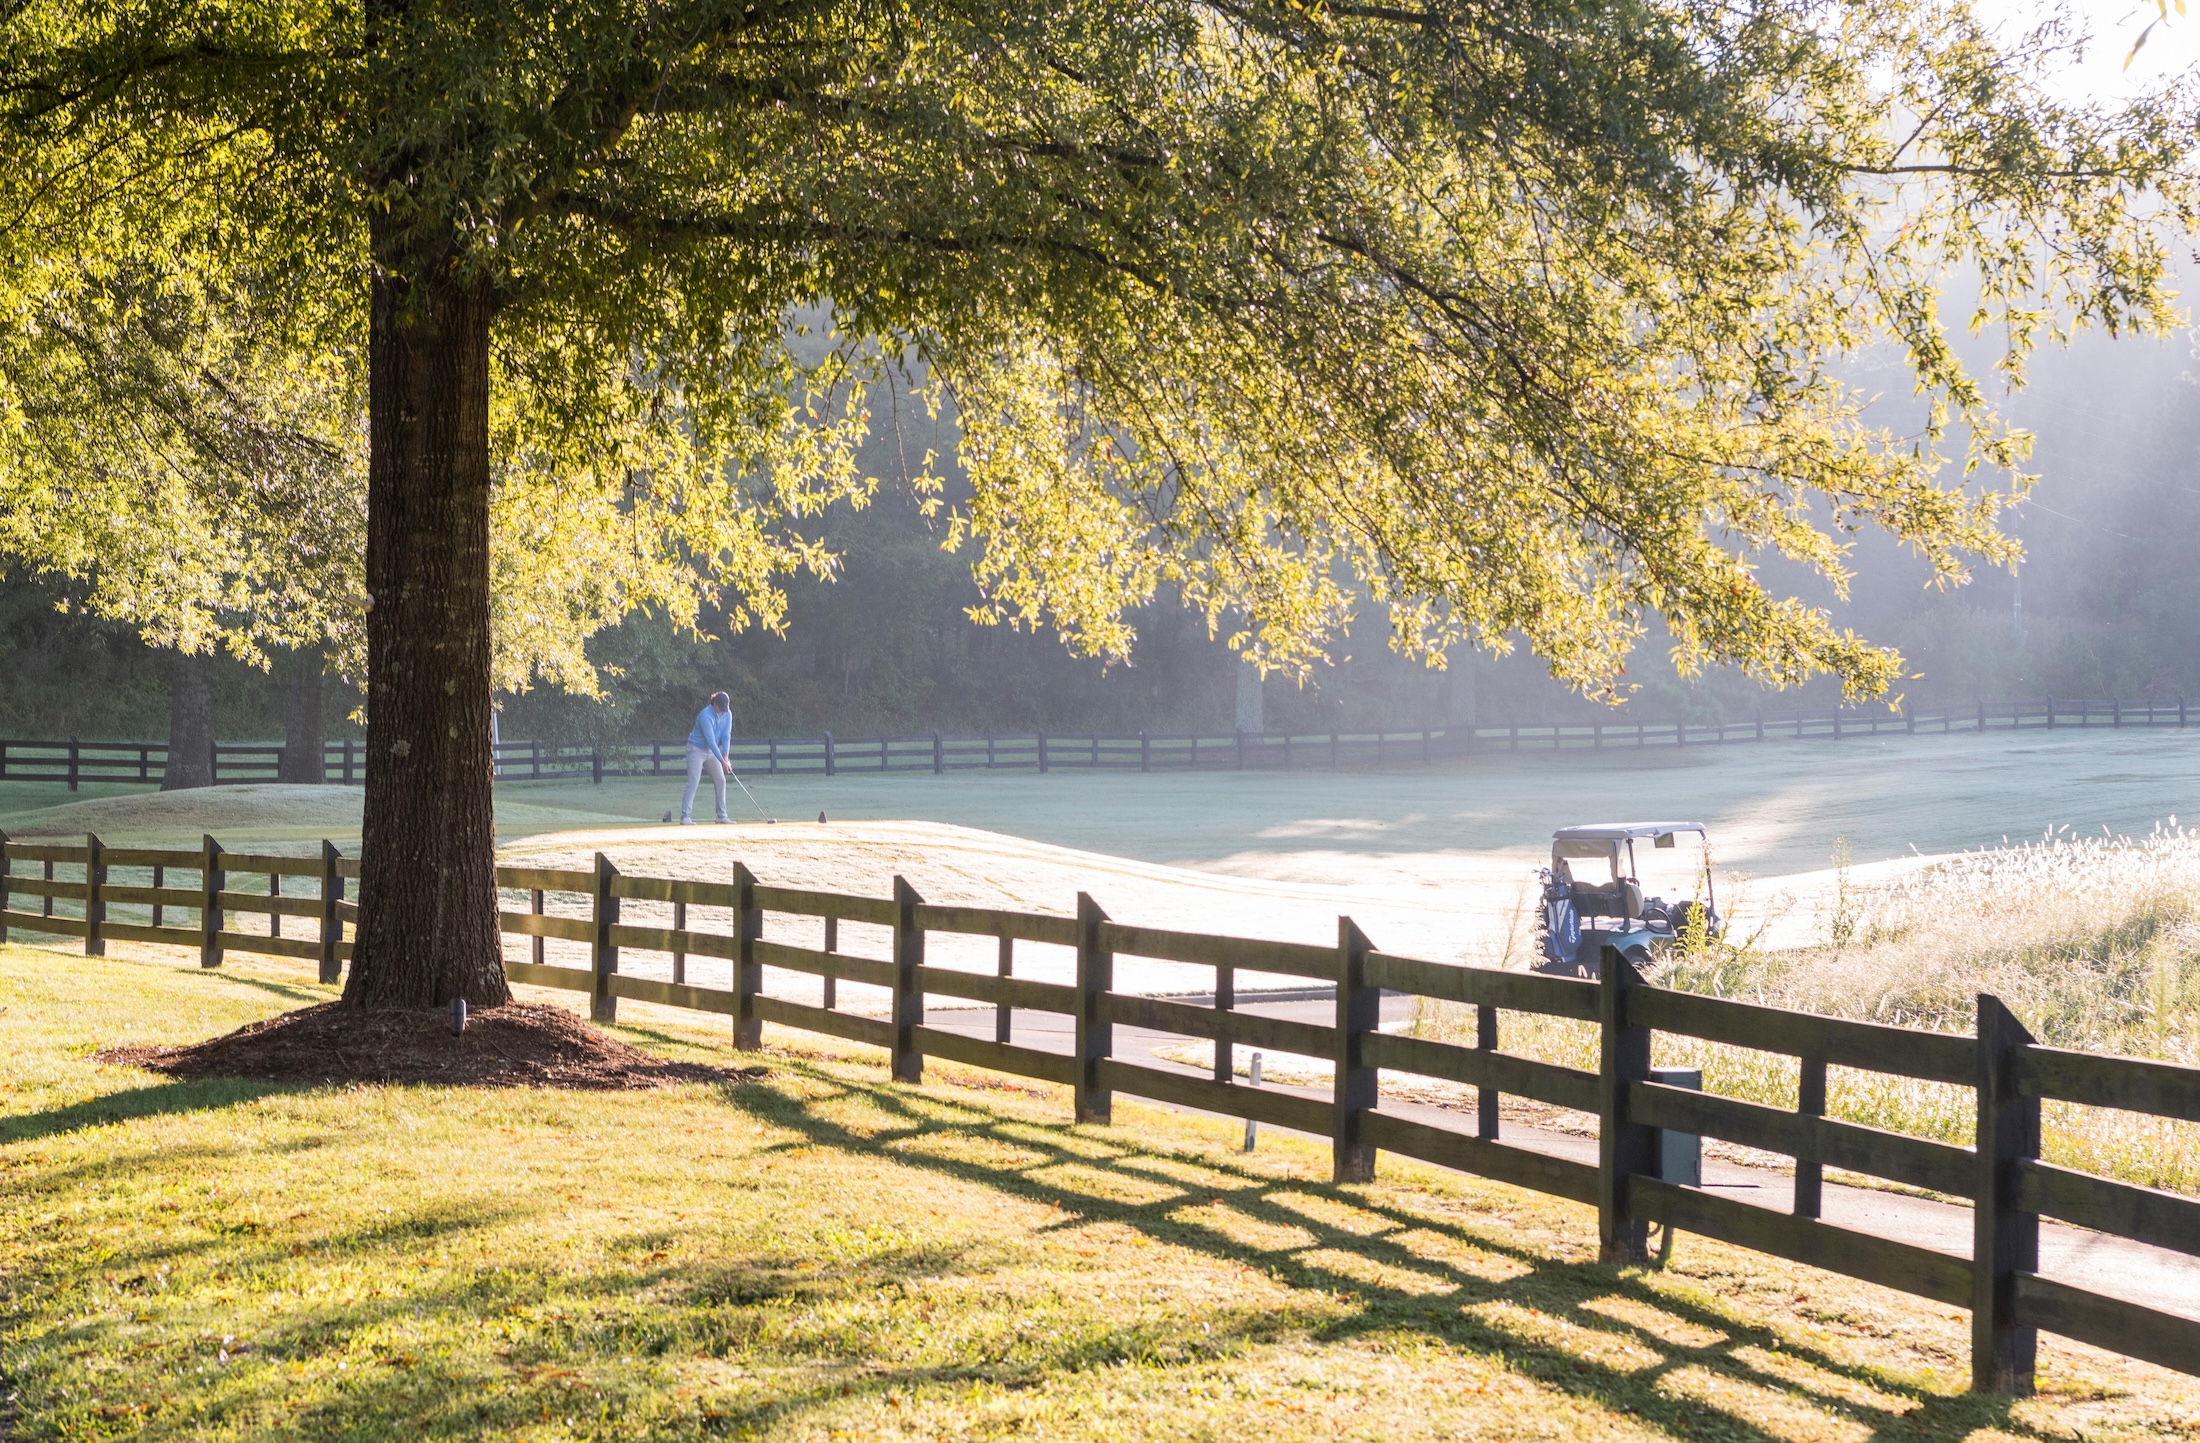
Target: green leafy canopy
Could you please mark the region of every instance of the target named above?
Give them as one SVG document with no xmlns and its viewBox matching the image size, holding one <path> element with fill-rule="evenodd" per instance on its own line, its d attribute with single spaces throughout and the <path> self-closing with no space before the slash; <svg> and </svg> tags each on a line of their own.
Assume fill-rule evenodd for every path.
<svg viewBox="0 0 2200 1443">
<path fill-rule="evenodd" d="M 2024 456 L 1941 326 L 1943 285 L 1962 273 L 2014 379 L 2033 344 L 2073 326 L 2170 327 L 2169 248 L 2192 218 L 2192 97 L 2182 86 L 2114 110 L 2055 102 L 2041 76 L 2076 41 L 2063 20 L 2001 42 L 1958 0 L 1528 0 L 1512 5 L 1076 1 L 1035 7 L 887 0 L 370 0 L 366 3 L 8 0 L 0 32 L 0 548 L 111 582 L 111 605 L 187 636 L 209 616 L 244 616 L 268 640 L 354 624 L 366 296 L 371 270 L 486 278 L 491 288 L 500 682 L 590 681 L 576 636 L 635 605 L 692 620 L 705 596 L 772 625 L 787 572 L 832 567 L 805 522 L 871 490 L 854 457 L 877 389 L 911 358 L 960 424 L 968 501 L 936 498 L 985 591 L 979 619 L 1055 627 L 1082 649 L 1129 655 L 1131 609 L 1172 587 L 1269 666 L 1303 668 L 1370 597 L 1397 646 L 1431 657 L 1520 637 L 1585 692 L 1614 694 L 1648 616 L 1663 617 L 1682 671 L 1728 662 L 1776 683 L 1833 671 L 1859 696 L 1885 692 L 1900 659 L 1755 579 L 1774 555 L 1843 582 L 1847 534 L 1876 526 L 1919 552 L 1946 583 L 2017 554 L 1994 520 Z M 1928 421 L 1907 435 L 1874 423 L 1838 368 L 1875 347 L 1905 358 Z"/>
</svg>

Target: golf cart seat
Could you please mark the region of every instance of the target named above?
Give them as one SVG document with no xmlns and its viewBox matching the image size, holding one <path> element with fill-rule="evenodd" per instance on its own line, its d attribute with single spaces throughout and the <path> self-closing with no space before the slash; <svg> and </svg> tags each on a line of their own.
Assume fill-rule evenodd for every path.
<svg viewBox="0 0 2200 1443">
<path fill-rule="evenodd" d="M 1595 885 L 1576 882 L 1572 884 L 1571 897 L 1577 912 L 1583 917 L 1611 917 L 1633 920 L 1642 916 L 1643 896 L 1640 886 L 1631 879 L 1621 879 L 1607 884 Z"/>
</svg>

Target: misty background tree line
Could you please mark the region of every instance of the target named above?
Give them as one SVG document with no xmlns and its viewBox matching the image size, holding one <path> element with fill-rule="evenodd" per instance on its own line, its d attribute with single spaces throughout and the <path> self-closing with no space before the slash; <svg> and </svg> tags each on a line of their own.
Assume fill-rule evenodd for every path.
<svg viewBox="0 0 2200 1443">
<path fill-rule="evenodd" d="M 681 735 L 709 690 L 728 689 L 744 733 L 1229 731 L 1239 720 L 1238 658 L 1170 596 L 1141 613 L 1133 662 L 1112 667 L 1072 654 L 1054 636 L 974 624 L 965 612 L 980 599 L 965 556 L 941 550 L 944 526 L 923 516 L 906 480 L 932 448 L 953 484 L 951 437 L 903 402 L 866 445 L 865 463 L 883 482 L 869 508 L 831 513 L 820 532 L 843 560 L 837 581 L 792 579 L 786 632 L 728 635 L 723 614 L 706 614 L 707 640 L 680 633 L 660 617 L 640 614 L 590 640 L 604 695 L 591 699 L 544 685 L 500 698 L 505 739 L 603 743 Z M 2020 576 L 1983 568 L 1966 588 L 1932 591 L 1925 567 L 1879 536 L 1858 537 L 1851 600 L 1839 602 L 1799 569 L 1767 568 L 1767 581 L 1815 598 L 1869 637 L 1900 646 L 1910 665 L 1903 695 L 1921 706 L 2018 695 L 2200 697 L 2200 612 L 2190 578 L 2200 547 L 2200 364 L 2185 345 L 2095 339 L 2038 357 L 2029 386 L 2006 404 L 2013 419 L 2036 432 L 2038 487 L 2011 524 L 2028 551 Z M 1389 651 L 1379 616 L 1366 616 L 1340 654 L 1301 683 L 1272 674 L 1261 687 L 1260 721 L 1273 732 L 1491 725 L 1573 719 L 1715 720 L 1837 704 L 1839 684 L 1829 677 L 1781 694 L 1720 671 L 1690 682 L 1672 674 L 1653 637 L 1631 679 L 1638 690 L 1618 712 L 1561 688 L 1525 650 L 1434 671 Z M 163 738 L 170 730 L 176 656 L 144 645 L 130 627 L 85 615 L 73 585 L 11 569 L 0 581 L 0 735 Z M 197 662 L 206 724 L 222 738 L 281 738 L 309 705 L 318 659 L 280 657 L 266 670 L 221 655 Z M 357 736 L 353 680 L 330 675 L 318 703 L 328 737 Z"/>
</svg>

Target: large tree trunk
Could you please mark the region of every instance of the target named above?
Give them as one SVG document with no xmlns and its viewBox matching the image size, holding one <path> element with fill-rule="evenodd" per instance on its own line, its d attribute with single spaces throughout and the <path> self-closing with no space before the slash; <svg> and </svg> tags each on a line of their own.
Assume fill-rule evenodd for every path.
<svg viewBox="0 0 2200 1443">
<path fill-rule="evenodd" d="M 473 1006 L 496 1006 L 510 999 L 502 968 L 494 874 L 490 718 L 488 369 L 491 302 L 486 280 L 453 280 L 442 266 L 379 266 L 373 286 L 369 344 L 368 717 L 360 910 L 346 1005 L 381 1008 L 429 1008 L 461 995 Z"/>
<path fill-rule="evenodd" d="M 208 658 L 178 651 L 172 662 L 168 751 L 161 784 L 162 792 L 214 786 L 210 681 L 207 674 Z"/>
<path fill-rule="evenodd" d="M 324 784 L 326 735 L 323 699 L 324 660 L 319 648 L 304 648 L 291 654 L 286 678 L 285 739 L 277 776 L 281 783 L 316 785 Z"/>
</svg>

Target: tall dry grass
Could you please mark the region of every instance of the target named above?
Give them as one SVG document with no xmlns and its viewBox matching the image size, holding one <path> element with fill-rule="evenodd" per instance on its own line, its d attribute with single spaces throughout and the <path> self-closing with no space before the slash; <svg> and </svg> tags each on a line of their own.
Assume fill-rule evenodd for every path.
<svg viewBox="0 0 2200 1443">
<path fill-rule="evenodd" d="M 1876 886 L 1852 885 L 1839 848 L 1834 893 L 1821 911 L 1818 943 L 1771 951 L 1755 935 L 1695 940 L 1668 953 L 1654 976 L 1660 985 L 1806 1012 L 1958 1034 L 1974 1031 L 1977 994 L 1991 993 L 2010 1006 L 2039 1040 L 2050 1045 L 2200 1065 L 2200 835 L 2172 822 L 2143 837 L 2048 835 L 2037 842 L 1974 851 Z M 2050 1102 L 2043 1110 L 2043 1153 L 2059 1163 L 2147 1185 L 2200 1192 L 2200 1125 Z M 1836 1068 L 1829 1075 L 1828 1113 L 1846 1120 L 1958 1143 L 1970 1143 L 1976 1122 L 1970 1090 Z M 1706 1089 L 1775 1106 L 1795 1106 L 1799 1066 L 1784 1056 L 1659 1035 L 1655 1065 L 1703 1068 Z M 1503 1050 L 1592 1070 L 1598 1062 L 1594 1027 L 1522 1014 L 1505 1014 Z M 1424 1036 L 1471 1038 L 1473 1018 L 1462 1009 L 1427 1007 L 1416 1024 Z M 1525 915 L 1494 964 L 1525 966 L 1534 941 Z"/>
</svg>

